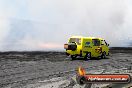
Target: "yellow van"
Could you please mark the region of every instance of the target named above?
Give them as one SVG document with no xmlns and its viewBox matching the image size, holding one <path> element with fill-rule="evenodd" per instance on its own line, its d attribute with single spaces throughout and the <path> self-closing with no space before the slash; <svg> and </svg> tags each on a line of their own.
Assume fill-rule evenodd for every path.
<svg viewBox="0 0 132 88">
<path fill-rule="evenodd" d="M 108 55 L 109 55 L 109 47 L 108 47 L 109 45 L 103 38 L 89 37 L 75 36 L 73 36 L 68 39 L 68 43 L 66 44 L 64 44 L 64 49 L 66 49 L 66 54 L 71 56 L 72 59 L 74 59 L 78 56 L 83 57 L 86 59 L 91 59 L 93 57 L 97 57 L 95 58 L 99 57 L 104 58 Z"/>
</svg>

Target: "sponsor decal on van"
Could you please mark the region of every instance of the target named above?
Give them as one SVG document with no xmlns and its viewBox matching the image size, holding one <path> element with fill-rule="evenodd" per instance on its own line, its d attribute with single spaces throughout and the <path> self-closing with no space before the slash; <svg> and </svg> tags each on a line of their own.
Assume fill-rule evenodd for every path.
<svg viewBox="0 0 132 88">
<path fill-rule="evenodd" d="M 86 42 L 84 47 L 90 47 L 90 42 Z"/>
</svg>

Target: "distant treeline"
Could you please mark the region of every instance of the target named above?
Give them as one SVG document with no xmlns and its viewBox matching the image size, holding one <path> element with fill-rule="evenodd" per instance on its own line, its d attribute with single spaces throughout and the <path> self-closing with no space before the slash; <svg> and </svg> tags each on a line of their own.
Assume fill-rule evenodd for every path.
<svg viewBox="0 0 132 88">
<path fill-rule="evenodd" d="M 110 47 L 110 53 L 132 53 L 132 47 Z"/>
<path fill-rule="evenodd" d="M 32 54 L 30 55 L 44 54 L 65 54 L 65 51 L 1 51 L 0 54 L 7 54 L 5 55 L 12 54 L 30 54 L 28 55 Z M 111 53 L 116 52 L 132 52 L 132 47 L 110 47 L 110 51 Z"/>
<path fill-rule="evenodd" d="M 110 47 L 110 50 L 132 50 L 132 47 Z"/>
<path fill-rule="evenodd" d="M 4 52 L 0 52 L 0 56 L 2 54 L 3 56 L 3 54 L 7 55 L 12 54 L 23 54 L 21 55 L 25 54 L 32 55 L 45 54 L 65 54 L 65 52 L 59 51 L 8 51 Z"/>
</svg>

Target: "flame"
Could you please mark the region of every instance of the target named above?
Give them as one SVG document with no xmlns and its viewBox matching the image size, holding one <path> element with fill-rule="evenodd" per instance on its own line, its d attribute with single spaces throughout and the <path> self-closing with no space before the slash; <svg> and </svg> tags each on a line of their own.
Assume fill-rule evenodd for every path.
<svg viewBox="0 0 132 88">
<path fill-rule="evenodd" d="M 78 69 L 78 72 L 80 76 L 84 76 L 86 73 L 85 69 L 80 66 Z"/>
</svg>

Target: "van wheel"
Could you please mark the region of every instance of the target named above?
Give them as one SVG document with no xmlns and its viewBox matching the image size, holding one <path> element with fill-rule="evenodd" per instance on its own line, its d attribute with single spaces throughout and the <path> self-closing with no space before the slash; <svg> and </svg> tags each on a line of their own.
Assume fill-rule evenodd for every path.
<svg viewBox="0 0 132 88">
<path fill-rule="evenodd" d="M 75 60 L 77 56 L 75 55 L 71 55 L 72 60 Z"/>
<path fill-rule="evenodd" d="M 85 57 L 85 60 L 87 60 L 91 59 L 91 53 L 87 53 Z"/>
<path fill-rule="evenodd" d="M 101 56 L 102 59 L 105 59 L 106 57 L 106 52 L 103 52 Z"/>
</svg>

